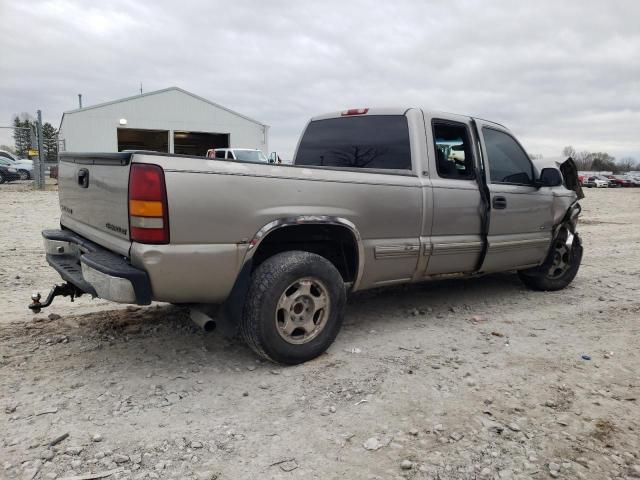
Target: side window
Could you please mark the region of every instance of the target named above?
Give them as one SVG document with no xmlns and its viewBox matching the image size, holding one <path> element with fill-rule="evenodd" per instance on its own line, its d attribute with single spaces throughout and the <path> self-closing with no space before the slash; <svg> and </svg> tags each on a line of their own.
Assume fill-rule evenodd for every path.
<svg viewBox="0 0 640 480">
<path fill-rule="evenodd" d="M 437 121 L 433 123 L 433 132 L 435 144 L 437 172 L 440 178 L 459 179 L 472 179 L 476 176 L 474 174 L 473 157 L 471 144 L 466 126 L 462 124 L 446 123 L 441 123 Z"/>
<path fill-rule="evenodd" d="M 490 128 L 483 127 L 483 134 L 488 158 L 491 183 L 503 183 L 512 184 L 531 185 L 534 179 L 533 166 L 527 155 L 515 140 L 509 135 L 501 131 Z"/>
<path fill-rule="evenodd" d="M 370 169 L 401 170 L 406 171 L 411 170 L 411 157 L 409 132 L 407 118 L 402 115 L 363 115 L 361 116 L 347 116 L 314 121 L 310 122 L 303 135 L 294 161 L 296 165 Z"/>
<path fill-rule="evenodd" d="M 235 159 L 234 156 L 233 152 L 230 150 L 228 150 L 227 153 L 227 159 Z"/>
<path fill-rule="evenodd" d="M 222 150 L 216 150 L 215 153 L 215 158 L 220 159 L 224 159 L 225 157 L 226 151 Z"/>
</svg>

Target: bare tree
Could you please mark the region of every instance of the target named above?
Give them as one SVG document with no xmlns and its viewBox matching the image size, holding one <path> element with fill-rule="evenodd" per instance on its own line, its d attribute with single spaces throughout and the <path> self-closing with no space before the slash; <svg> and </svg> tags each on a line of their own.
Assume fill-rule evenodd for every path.
<svg viewBox="0 0 640 480">
<path fill-rule="evenodd" d="M 562 151 L 562 155 L 567 158 L 570 157 L 573 159 L 579 171 L 580 170 L 590 170 L 592 166 L 593 158 L 593 153 L 586 151 L 579 152 L 572 146 L 565 146 Z"/>
<path fill-rule="evenodd" d="M 571 146 L 565 146 L 562 151 L 562 155 L 565 157 L 571 157 L 575 161 L 577 157 L 577 153 L 575 149 Z"/>
<path fill-rule="evenodd" d="M 576 164 L 579 170 L 589 170 L 592 168 L 592 164 L 594 159 L 592 153 L 587 151 L 580 152 L 575 152 L 575 157 L 573 157 Z"/>
<path fill-rule="evenodd" d="M 638 164 L 636 160 L 632 157 L 624 157 L 617 161 L 617 165 L 620 171 L 629 172 L 627 171 L 633 170 L 637 168 Z"/>
<path fill-rule="evenodd" d="M 605 152 L 595 152 L 583 151 L 579 152 L 571 146 L 565 146 L 562 151 L 563 157 L 571 157 L 579 170 L 597 170 L 602 171 L 625 172 L 632 170 L 635 168 L 640 168 L 640 162 L 638 162 L 632 157 L 625 157 L 617 161 L 613 156 Z"/>
<path fill-rule="evenodd" d="M 332 156 L 340 161 L 340 166 L 357 167 L 365 167 L 382 155 L 385 155 L 389 149 L 385 147 L 363 146 L 356 145 L 354 146 L 346 147 L 339 150 L 334 150 L 329 152 Z"/>
</svg>

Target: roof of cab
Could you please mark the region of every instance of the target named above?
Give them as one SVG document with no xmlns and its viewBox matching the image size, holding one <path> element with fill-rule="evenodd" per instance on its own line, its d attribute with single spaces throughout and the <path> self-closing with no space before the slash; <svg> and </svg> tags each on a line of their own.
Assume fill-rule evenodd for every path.
<svg viewBox="0 0 640 480">
<path fill-rule="evenodd" d="M 497 122 L 467 115 L 455 114 L 447 112 L 437 111 L 419 107 L 408 107 L 376 107 L 366 108 L 366 113 L 347 115 L 352 117 L 359 116 L 384 115 L 405 115 L 408 110 L 415 108 L 423 111 L 426 116 L 431 118 L 445 115 L 447 119 L 456 119 L 460 121 L 467 121 L 471 118 L 474 118 L 506 128 L 505 126 Z M 338 118 L 342 118 L 346 116 L 347 109 L 344 110 L 331 112 L 312 117 L 310 121 Z"/>
</svg>

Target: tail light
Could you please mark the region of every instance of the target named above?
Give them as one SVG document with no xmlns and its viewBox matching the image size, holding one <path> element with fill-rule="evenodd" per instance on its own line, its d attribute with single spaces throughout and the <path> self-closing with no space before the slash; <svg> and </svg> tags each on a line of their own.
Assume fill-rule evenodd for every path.
<svg viewBox="0 0 640 480">
<path fill-rule="evenodd" d="M 167 196 L 163 169 L 159 165 L 145 164 L 132 164 L 129 179 L 129 219 L 131 240 L 142 243 L 157 244 L 169 244 L 169 226 Z"/>
</svg>

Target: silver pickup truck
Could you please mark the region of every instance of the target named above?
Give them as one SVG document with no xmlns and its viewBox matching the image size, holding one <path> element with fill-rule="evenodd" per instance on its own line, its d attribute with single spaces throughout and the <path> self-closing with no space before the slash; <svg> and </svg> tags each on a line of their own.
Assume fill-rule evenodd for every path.
<svg viewBox="0 0 640 480">
<path fill-rule="evenodd" d="M 576 228 L 581 192 L 573 160 L 539 169 L 508 129 L 499 124 L 477 118 L 428 111 L 418 108 L 353 109 L 315 117 L 308 123 L 297 147 L 293 165 L 260 164 L 148 152 L 129 152 L 105 154 L 61 154 L 59 172 L 60 229 L 43 231 L 47 261 L 67 283 L 56 286 L 44 301 L 35 293 L 30 307 L 37 312 L 58 295 L 77 296 L 85 293 L 116 302 L 143 305 L 158 301 L 191 306 L 194 319 L 207 326 L 212 305 L 222 305 L 221 314 L 235 323 L 249 346 L 262 357 L 292 365 L 319 356 L 333 342 L 341 326 L 347 293 L 383 286 L 443 278 L 476 276 L 493 272 L 515 271 L 529 288 L 553 291 L 565 287 L 576 277 L 583 251 Z"/>
</svg>

